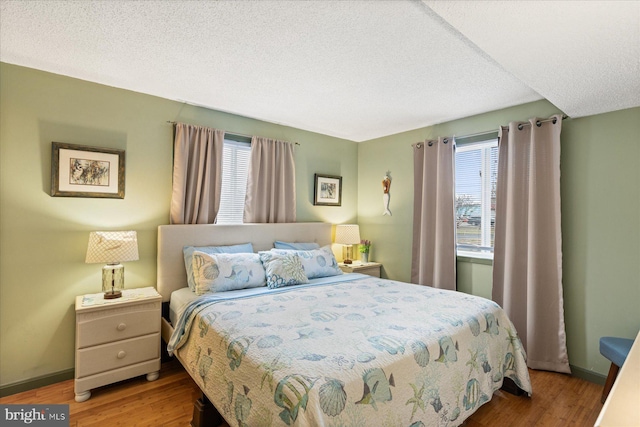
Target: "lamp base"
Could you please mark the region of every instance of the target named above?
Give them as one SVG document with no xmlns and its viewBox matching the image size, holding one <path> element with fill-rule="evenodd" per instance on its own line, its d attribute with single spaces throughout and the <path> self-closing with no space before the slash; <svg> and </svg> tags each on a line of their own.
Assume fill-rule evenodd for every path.
<svg viewBox="0 0 640 427">
<path fill-rule="evenodd" d="M 120 298 L 122 295 L 121 290 L 124 289 L 124 265 L 117 263 L 119 264 L 109 264 L 104 266 L 102 270 L 102 289 L 105 299 L 111 299 Z"/>
<path fill-rule="evenodd" d="M 104 293 L 104 299 L 114 299 L 122 297 L 122 293 L 119 291 L 109 291 Z"/>
<path fill-rule="evenodd" d="M 343 248 L 343 263 L 346 264 L 352 264 L 353 262 L 352 257 L 353 259 L 353 245 L 349 244 L 350 245 L 344 245 Z"/>
</svg>

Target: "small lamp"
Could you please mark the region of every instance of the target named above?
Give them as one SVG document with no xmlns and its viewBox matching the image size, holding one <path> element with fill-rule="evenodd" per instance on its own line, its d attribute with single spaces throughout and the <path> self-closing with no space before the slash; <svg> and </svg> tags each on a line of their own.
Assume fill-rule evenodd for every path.
<svg viewBox="0 0 640 427">
<path fill-rule="evenodd" d="M 108 299 L 118 298 L 122 296 L 121 290 L 124 288 L 124 267 L 120 262 L 129 261 L 134 261 L 139 259 L 136 231 L 117 231 L 109 232 L 98 231 L 90 233 L 85 263 L 106 263 L 102 270 L 102 289 L 105 293 L 103 298 Z"/>
<path fill-rule="evenodd" d="M 336 228 L 335 243 L 341 244 L 345 245 L 346 253 L 343 262 L 346 264 L 352 264 L 353 250 L 353 244 L 359 244 L 361 240 L 359 230 L 359 226 L 355 224 L 345 224 L 343 225 L 337 225 Z"/>
</svg>

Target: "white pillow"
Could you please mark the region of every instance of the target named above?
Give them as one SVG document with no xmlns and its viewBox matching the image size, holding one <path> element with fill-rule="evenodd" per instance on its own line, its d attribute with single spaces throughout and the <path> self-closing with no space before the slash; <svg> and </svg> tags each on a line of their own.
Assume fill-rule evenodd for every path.
<svg viewBox="0 0 640 427">
<path fill-rule="evenodd" d="M 284 251 L 284 253 L 275 253 L 270 251 L 268 252 L 259 252 L 260 257 L 266 272 L 267 287 L 271 289 L 301 284 L 308 283 L 300 257 L 292 251 Z"/>
<path fill-rule="evenodd" d="M 202 295 L 208 292 L 219 292 L 264 286 L 266 281 L 265 271 L 258 254 L 252 253 L 243 253 L 231 254 L 227 253 L 213 254 L 209 254 L 199 251 L 194 251 L 192 259 L 195 285 L 195 294 Z"/>
<path fill-rule="evenodd" d="M 201 247 L 187 246 L 183 247 L 183 254 L 187 276 L 188 287 L 195 292 L 196 285 L 193 270 L 193 252 L 196 251 L 204 252 L 208 254 L 223 253 L 254 253 L 253 248 L 251 243 L 245 243 L 247 244 L 242 244 L 226 246 L 205 246 Z"/>
<path fill-rule="evenodd" d="M 319 249 L 311 250 L 290 250 L 272 249 L 270 252 L 282 254 L 283 253 L 296 253 L 301 259 L 307 279 L 326 277 L 343 274 L 342 270 L 340 269 L 330 246 L 326 246 Z"/>
</svg>

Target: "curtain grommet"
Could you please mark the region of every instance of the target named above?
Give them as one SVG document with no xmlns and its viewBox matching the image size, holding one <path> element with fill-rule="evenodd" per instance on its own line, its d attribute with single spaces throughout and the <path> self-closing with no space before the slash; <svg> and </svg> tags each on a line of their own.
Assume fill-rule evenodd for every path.
<svg viewBox="0 0 640 427">
<path fill-rule="evenodd" d="M 542 124 L 541 121 L 537 120 L 539 121 L 536 121 L 536 125 L 537 127 L 541 127 Z"/>
<path fill-rule="evenodd" d="M 448 144 L 449 141 L 448 138 L 446 138 L 443 140 L 444 144 Z"/>
<path fill-rule="evenodd" d="M 433 146 L 433 141 L 429 141 L 428 144 L 428 146 L 431 146 L 429 147 Z"/>
</svg>

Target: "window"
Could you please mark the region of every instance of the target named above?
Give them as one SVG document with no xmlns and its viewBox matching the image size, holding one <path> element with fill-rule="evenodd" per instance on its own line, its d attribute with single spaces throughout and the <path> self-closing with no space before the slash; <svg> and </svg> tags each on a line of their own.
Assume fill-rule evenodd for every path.
<svg viewBox="0 0 640 427">
<path fill-rule="evenodd" d="M 243 215 L 251 147 L 250 142 L 238 141 L 232 140 L 225 138 L 223 150 L 223 162 L 222 185 L 220 206 L 216 220 L 216 224 L 239 224 L 243 223 Z"/>
<path fill-rule="evenodd" d="M 495 232 L 495 209 L 498 155 L 498 144 L 497 133 L 477 137 L 456 139 L 455 170 L 455 198 L 456 236 L 457 250 L 459 255 L 486 257 L 492 258 Z"/>
</svg>

